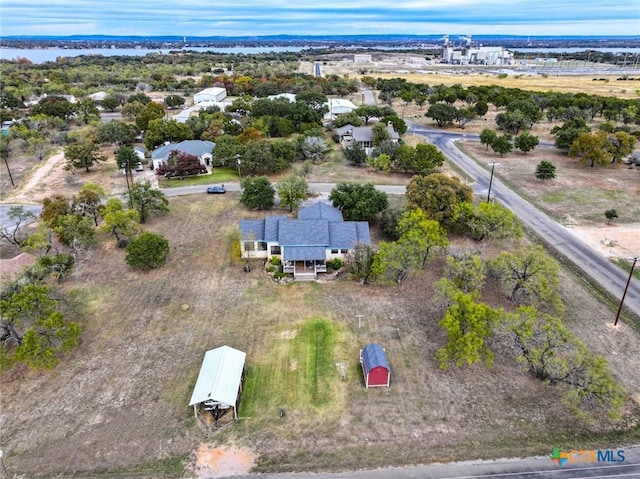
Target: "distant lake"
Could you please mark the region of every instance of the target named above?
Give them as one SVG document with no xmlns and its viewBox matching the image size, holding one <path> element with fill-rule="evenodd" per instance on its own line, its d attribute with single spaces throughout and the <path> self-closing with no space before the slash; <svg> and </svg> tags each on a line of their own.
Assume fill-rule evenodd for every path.
<svg viewBox="0 0 640 479">
<path fill-rule="evenodd" d="M 209 52 L 235 54 L 254 54 L 265 53 L 298 52 L 305 49 L 313 48 L 307 46 L 277 46 L 273 47 L 267 46 L 259 46 L 257 47 L 189 47 L 182 49 L 175 48 L 169 49 L 137 49 L 133 48 L 123 49 L 102 48 L 82 49 L 49 48 L 35 49 L 0 48 L 0 59 L 7 60 L 11 60 L 19 57 L 26 58 L 36 64 L 39 64 L 50 61 L 55 61 L 59 57 L 74 57 L 84 55 L 121 56 L 144 56 L 150 53 L 159 53 L 166 54 L 172 51 L 184 51 Z"/>
</svg>

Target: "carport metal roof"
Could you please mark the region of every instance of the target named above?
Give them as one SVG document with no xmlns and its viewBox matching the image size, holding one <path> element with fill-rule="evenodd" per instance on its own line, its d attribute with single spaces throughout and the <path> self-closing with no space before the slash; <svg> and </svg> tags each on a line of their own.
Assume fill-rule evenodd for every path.
<svg viewBox="0 0 640 479">
<path fill-rule="evenodd" d="M 227 346 L 223 346 L 206 352 L 202 364 L 200 371 L 189 405 L 201 403 L 208 400 L 212 400 L 230 406 L 235 407 L 242 376 L 245 361 L 246 353 Z"/>
</svg>

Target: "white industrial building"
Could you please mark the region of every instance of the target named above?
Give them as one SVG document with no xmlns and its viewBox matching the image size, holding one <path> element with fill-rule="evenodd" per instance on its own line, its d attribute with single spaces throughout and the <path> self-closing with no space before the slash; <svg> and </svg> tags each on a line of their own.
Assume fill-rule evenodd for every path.
<svg viewBox="0 0 640 479">
<path fill-rule="evenodd" d="M 208 88 L 199 92 L 194 95 L 194 103 L 200 103 L 206 101 L 218 102 L 222 102 L 227 96 L 227 92 L 225 88 L 215 87 L 211 87 L 213 88 Z"/>
</svg>

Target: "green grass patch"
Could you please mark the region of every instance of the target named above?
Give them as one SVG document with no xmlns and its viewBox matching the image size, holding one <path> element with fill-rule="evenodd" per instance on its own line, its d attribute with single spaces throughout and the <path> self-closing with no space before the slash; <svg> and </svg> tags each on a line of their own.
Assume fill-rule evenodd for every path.
<svg viewBox="0 0 640 479">
<path fill-rule="evenodd" d="M 220 183 L 225 181 L 229 182 L 233 181 L 237 182 L 239 180 L 237 172 L 234 168 L 228 167 L 216 167 L 211 174 L 202 175 L 180 179 L 167 179 L 159 180 L 159 188 L 165 188 L 202 185 L 213 183 Z"/>
<path fill-rule="evenodd" d="M 339 379 L 335 369 L 334 348 L 340 336 L 339 325 L 324 318 L 313 318 L 304 322 L 294 329 L 281 332 L 262 359 L 255 360 L 247 367 L 239 416 L 252 418 L 271 417 L 281 408 L 292 410 L 308 407 L 322 407 L 332 402 L 334 382 Z"/>
</svg>

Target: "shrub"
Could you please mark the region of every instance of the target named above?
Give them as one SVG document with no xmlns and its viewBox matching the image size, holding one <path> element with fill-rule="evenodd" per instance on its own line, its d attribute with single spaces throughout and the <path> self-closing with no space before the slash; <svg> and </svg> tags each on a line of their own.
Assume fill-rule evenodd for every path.
<svg viewBox="0 0 640 479">
<path fill-rule="evenodd" d="M 343 262 L 342 259 L 338 258 L 334 258 L 334 259 L 330 261 L 329 266 L 334 270 L 338 270 L 343 266 Z"/>
<path fill-rule="evenodd" d="M 281 279 L 286 277 L 286 274 L 282 272 L 277 272 L 273 274 L 274 279 Z"/>
<path fill-rule="evenodd" d="M 128 244 L 125 250 L 126 254 L 125 260 L 132 268 L 145 271 L 161 267 L 165 264 L 169 251 L 169 243 L 163 236 L 153 233 L 145 232 Z"/>
<path fill-rule="evenodd" d="M 273 265 L 279 265 L 281 264 L 281 260 L 280 258 L 276 256 L 272 256 L 270 260 L 268 261 Z"/>
</svg>

